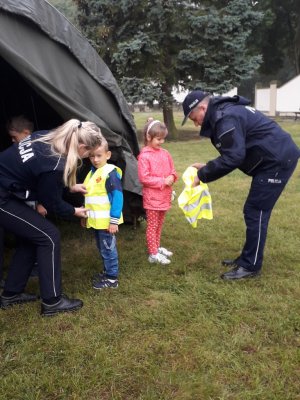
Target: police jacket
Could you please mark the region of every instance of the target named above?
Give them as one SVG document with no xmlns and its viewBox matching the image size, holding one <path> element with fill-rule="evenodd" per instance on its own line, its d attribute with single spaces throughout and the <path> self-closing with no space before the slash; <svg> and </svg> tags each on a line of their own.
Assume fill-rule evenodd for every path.
<svg viewBox="0 0 300 400">
<path fill-rule="evenodd" d="M 208 163 L 198 171 L 198 177 L 203 182 L 208 182 L 213 181 L 229 173 L 237 168 L 248 175 L 253 176 L 259 172 L 266 170 L 288 168 L 300 157 L 300 150 L 294 142 L 289 134 L 282 129 L 278 124 L 260 112 L 250 106 L 250 101 L 240 96 L 226 97 L 211 97 L 207 110 L 200 132 L 200 136 L 208 137 L 221 155 Z"/>
<path fill-rule="evenodd" d="M 48 133 L 45 131 L 38 131 L 27 137 L 19 143 L 14 144 L 4 151 L 0 153 L 0 203 L 8 200 L 9 196 L 16 197 L 23 200 L 36 200 L 44 206 L 48 211 L 64 217 L 73 215 L 75 211 L 73 206 L 66 202 L 62 198 L 63 186 L 63 173 L 65 164 L 65 160 L 62 156 L 52 155 L 50 145 L 39 142 L 32 142 L 32 140 L 43 134 Z"/>
</svg>

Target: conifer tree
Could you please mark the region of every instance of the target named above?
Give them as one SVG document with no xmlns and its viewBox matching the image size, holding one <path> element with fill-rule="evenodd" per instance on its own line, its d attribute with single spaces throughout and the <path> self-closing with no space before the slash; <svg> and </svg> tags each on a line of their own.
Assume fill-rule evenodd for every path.
<svg viewBox="0 0 300 400">
<path fill-rule="evenodd" d="M 253 45 L 263 54 L 263 62 L 259 70 L 260 74 L 269 76 L 269 80 L 281 77 L 288 79 L 292 78 L 300 73 L 300 0 L 268 0 L 261 0 L 256 2 L 255 8 L 263 12 L 264 17 L 262 22 L 259 27 L 255 31 Z"/>
<path fill-rule="evenodd" d="M 173 100 L 172 91 L 174 87 L 192 89 L 200 87 L 204 90 L 221 93 L 226 91 L 237 85 L 244 79 L 249 77 L 258 67 L 261 60 L 259 55 L 249 53 L 247 45 L 253 30 L 261 20 L 262 15 L 254 9 L 251 0 L 203 0 L 199 1 L 160 0 L 75 0 L 79 10 L 79 25 L 112 71 L 118 81 L 127 100 L 133 103 L 142 100 L 151 103 L 156 99 L 162 108 L 165 122 L 172 138 L 178 137 L 173 117 Z"/>
</svg>

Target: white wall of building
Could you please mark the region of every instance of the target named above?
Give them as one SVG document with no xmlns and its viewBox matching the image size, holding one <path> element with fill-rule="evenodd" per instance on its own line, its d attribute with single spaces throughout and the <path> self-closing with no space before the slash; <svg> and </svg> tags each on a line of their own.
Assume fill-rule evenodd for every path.
<svg viewBox="0 0 300 400">
<path fill-rule="evenodd" d="M 263 89 L 256 89 L 255 103 L 255 107 L 256 109 L 264 112 L 268 112 L 270 108 L 270 88 L 265 88 Z"/>
<path fill-rule="evenodd" d="M 300 108 L 300 74 L 282 86 L 277 88 L 276 82 L 272 81 L 269 88 L 260 88 L 256 87 L 255 94 L 255 107 L 259 110 L 265 112 L 270 113 L 270 115 L 276 115 L 276 113 L 290 113 L 299 112 Z M 275 110 L 271 109 L 271 104 L 275 104 Z"/>
<path fill-rule="evenodd" d="M 277 97 L 276 108 L 278 112 L 294 112 L 299 111 L 300 107 L 300 74 L 284 85 L 277 89 Z"/>
</svg>

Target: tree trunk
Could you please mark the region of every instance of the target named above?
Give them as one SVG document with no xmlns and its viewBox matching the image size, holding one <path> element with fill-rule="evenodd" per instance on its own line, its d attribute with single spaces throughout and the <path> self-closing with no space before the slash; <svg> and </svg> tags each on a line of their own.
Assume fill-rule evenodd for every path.
<svg viewBox="0 0 300 400">
<path fill-rule="evenodd" d="M 178 131 L 175 125 L 173 111 L 172 107 L 168 106 L 164 105 L 166 106 L 163 106 L 163 114 L 164 122 L 168 129 L 168 138 L 173 140 L 177 140 L 178 138 Z"/>
<path fill-rule="evenodd" d="M 173 108 L 173 97 L 170 88 L 167 84 L 163 84 L 162 86 L 162 90 L 164 94 L 165 99 L 162 105 L 164 122 L 167 127 L 168 131 L 168 138 L 172 140 L 177 140 L 178 138 L 178 131 L 175 125 L 174 119 Z"/>
</svg>

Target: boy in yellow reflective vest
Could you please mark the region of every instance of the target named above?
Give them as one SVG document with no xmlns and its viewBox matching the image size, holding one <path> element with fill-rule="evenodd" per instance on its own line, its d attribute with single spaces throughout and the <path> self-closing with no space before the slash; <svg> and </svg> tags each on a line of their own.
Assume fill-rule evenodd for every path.
<svg viewBox="0 0 300 400">
<path fill-rule="evenodd" d="M 122 172 L 119 168 L 112 164 L 107 163 L 111 156 L 106 139 L 104 137 L 100 146 L 90 153 L 90 160 L 92 164 L 91 170 L 83 181 L 87 191 L 85 195 L 85 207 L 89 209 L 88 214 L 88 218 L 82 221 L 83 226 L 94 229 L 96 242 L 99 251 L 103 262 L 103 273 L 99 273 L 94 277 L 93 284 L 93 289 L 114 288 L 118 288 L 118 283 L 119 265 L 115 234 L 118 232 L 118 225 L 123 222 L 122 214 L 123 202 L 123 196 L 121 180 L 122 176 Z"/>
</svg>

